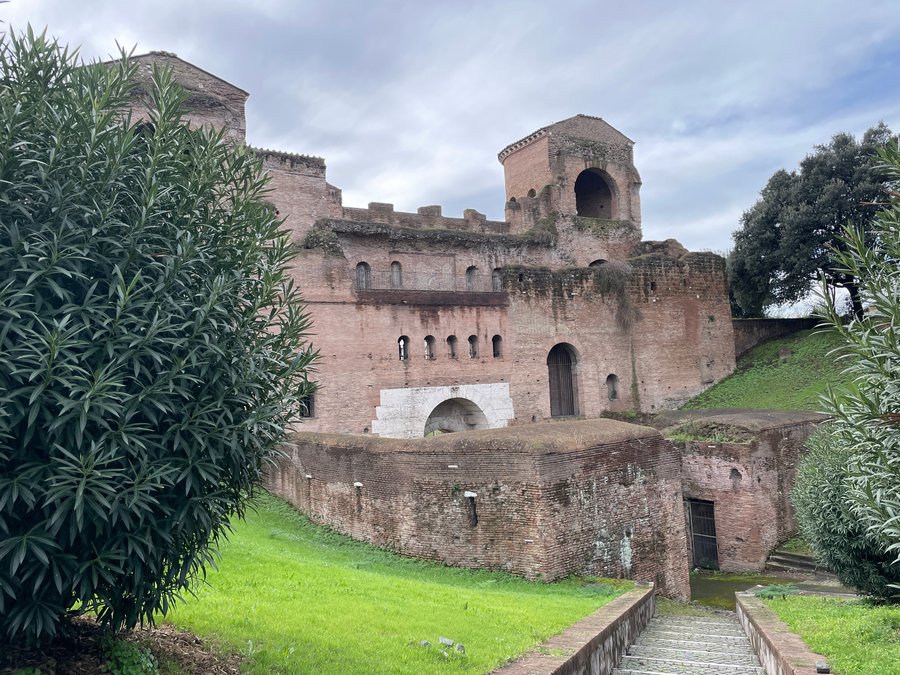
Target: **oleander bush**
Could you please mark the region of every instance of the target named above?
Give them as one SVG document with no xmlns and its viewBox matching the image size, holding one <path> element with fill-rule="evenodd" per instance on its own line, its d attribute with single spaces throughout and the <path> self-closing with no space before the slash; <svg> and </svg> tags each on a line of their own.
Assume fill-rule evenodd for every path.
<svg viewBox="0 0 900 675">
<path fill-rule="evenodd" d="M 189 128 L 180 122 L 185 93 L 158 69 L 139 91 L 135 89 L 136 66 L 126 56 L 107 64 L 81 64 L 76 53 L 29 29 L 24 35 L 6 34 L 0 43 L 0 641 L 35 642 L 56 635 L 68 616 L 91 611 L 112 628 L 130 627 L 168 609 L 215 560 L 215 548 L 260 481 L 262 470 L 315 387 L 307 378 L 317 356 L 308 341 L 309 318 L 286 272 L 295 250 L 264 198 L 267 188 L 259 160 L 244 146 L 226 143 L 220 133 Z M 147 113 L 140 125 L 128 113 L 132 96 L 143 95 Z"/>
<path fill-rule="evenodd" d="M 843 584 L 878 599 L 889 599 L 898 592 L 890 585 L 900 583 L 900 566 L 878 541 L 868 537 L 865 526 L 853 512 L 849 497 L 848 470 L 853 455 L 834 434 L 833 425 L 826 425 L 807 440 L 808 453 L 800 463 L 792 497 L 801 534 L 814 551 L 817 559 L 835 573 Z"/>
</svg>

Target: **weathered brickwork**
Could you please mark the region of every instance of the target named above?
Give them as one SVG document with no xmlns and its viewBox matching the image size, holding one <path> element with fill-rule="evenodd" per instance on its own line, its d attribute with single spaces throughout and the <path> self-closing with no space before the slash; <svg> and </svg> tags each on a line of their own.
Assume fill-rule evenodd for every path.
<svg viewBox="0 0 900 675">
<path fill-rule="evenodd" d="M 467 567 L 486 567 L 549 580 L 578 572 L 656 582 L 669 596 L 684 598 L 689 596 L 679 453 L 653 429 L 606 420 L 538 424 L 526 428 L 479 431 L 427 439 L 404 440 L 345 435 L 296 433 L 285 458 L 269 478 L 269 487 L 312 517 L 354 537 L 406 554 Z"/>
<path fill-rule="evenodd" d="M 736 358 L 756 345 L 769 340 L 787 336 L 800 331 L 814 329 L 820 322 L 818 318 L 757 319 L 733 319 Z"/>
<path fill-rule="evenodd" d="M 673 597 L 689 596 L 685 498 L 714 501 L 722 569 L 758 569 L 769 549 L 794 530 L 787 494 L 802 442 L 816 420 L 780 418 L 741 422 L 755 440 L 748 443 L 671 445 L 654 430 L 595 418 L 608 411 L 655 411 L 676 406 L 734 370 L 734 336 L 722 257 L 689 252 L 676 241 L 641 241 L 640 177 L 633 163 L 633 142 L 600 118 L 579 115 L 543 128 L 504 149 L 499 156 L 505 175 L 505 221 L 492 221 L 471 208 L 460 217 L 445 216 L 440 206 L 427 205 L 410 214 L 378 201 L 363 208 L 344 206 L 341 190 L 328 183 L 324 159 L 255 148 L 272 185 L 267 200 L 290 232 L 299 254 L 290 273 L 303 292 L 313 323 L 313 344 L 321 350 L 311 414 L 289 447 L 290 455 L 269 477 L 270 487 L 316 519 L 360 539 L 407 554 L 470 567 L 490 567 L 547 580 L 578 572 L 653 581 Z M 246 142 L 245 92 L 167 53 L 137 56 L 143 80 L 154 62 L 169 66 L 189 92 L 187 121 L 223 130 L 230 142 Z M 134 105 L 138 118 L 146 114 L 145 91 L 139 90 Z"/>
<path fill-rule="evenodd" d="M 756 411 L 703 415 L 704 424 L 720 425 L 724 428 L 746 432 L 750 438 L 742 443 L 723 443 L 696 441 L 675 443 L 682 452 L 683 490 L 685 499 L 698 499 L 713 502 L 719 566 L 724 571 L 757 571 L 762 569 L 769 552 L 796 533 L 796 525 L 790 497 L 798 463 L 804 452 L 803 443 L 825 416 L 814 413 L 797 413 Z"/>
<path fill-rule="evenodd" d="M 633 142 L 600 118 L 581 115 L 545 127 L 506 148 L 499 155 L 506 177 L 506 221 L 492 221 L 471 208 L 461 218 L 444 216 L 440 206 L 423 206 L 414 213 L 395 211 L 392 204 L 372 202 L 365 208 L 344 206 L 341 191 L 327 182 L 325 162 L 319 158 L 262 149 L 256 151 L 271 179 L 269 200 L 302 251 L 292 272 L 310 307 L 315 344 L 323 354 L 315 377 L 320 385 L 306 429 L 325 432 L 409 434 L 412 426 L 373 424 L 376 420 L 410 418 L 404 410 L 388 410 L 381 393 L 402 389 L 436 391 L 464 385 L 504 385 L 513 403 L 511 414 L 491 415 L 489 424 L 518 425 L 556 416 L 596 417 L 607 410 L 659 410 L 682 402 L 733 371 L 733 338 L 722 258 L 709 254 L 690 254 L 676 242 L 641 242 L 640 178 L 633 162 Z M 175 78 L 190 90 L 187 118 L 194 124 L 221 128 L 235 141 L 245 140 L 244 104 L 247 93 L 165 52 L 138 57 L 143 77 L 154 62 L 174 68 Z M 556 346 L 565 345 L 565 361 L 552 375 L 547 361 Z M 551 380 L 561 383 L 551 395 Z"/>
</svg>

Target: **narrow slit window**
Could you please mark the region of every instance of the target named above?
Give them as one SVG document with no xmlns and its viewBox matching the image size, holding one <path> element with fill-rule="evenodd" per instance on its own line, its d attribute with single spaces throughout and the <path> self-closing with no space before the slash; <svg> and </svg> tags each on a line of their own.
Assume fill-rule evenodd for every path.
<svg viewBox="0 0 900 675">
<path fill-rule="evenodd" d="M 430 335 L 425 337 L 424 342 L 424 355 L 426 360 L 433 360 L 435 357 L 435 338 Z"/>
<path fill-rule="evenodd" d="M 494 335 L 492 339 L 492 352 L 493 358 L 502 358 L 502 337 L 499 335 Z"/>
<path fill-rule="evenodd" d="M 402 362 L 408 360 L 409 356 L 409 349 L 410 341 L 409 337 L 405 336 L 401 336 L 398 340 L 398 350 L 399 358 Z"/>
<path fill-rule="evenodd" d="M 447 338 L 448 355 L 450 359 L 458 359 L 458 341 L 456 335 L 452 335 Z"/>
<path fill-rule="evenodd" d="M 613 401 L 618 399 L 618 388 L 619 382 L 618 377 L 614 374 L 609 374 L 606 380 L 606 383 L 608 391 L 608 400 Z"/>
<path fill-rule="evenodd" d="M 300 415 L 301 418 L 315 418 L 315 394 L 309 394 L 304 396 L 300 400 L 300 406 L 301 404 Z"/>
<path fill-rule="evenodd" d="M 478 339 L 476 335 L 471 335 L 468 339 L 468 348 L 469 358 L 478 358 Z"/>
</svg>

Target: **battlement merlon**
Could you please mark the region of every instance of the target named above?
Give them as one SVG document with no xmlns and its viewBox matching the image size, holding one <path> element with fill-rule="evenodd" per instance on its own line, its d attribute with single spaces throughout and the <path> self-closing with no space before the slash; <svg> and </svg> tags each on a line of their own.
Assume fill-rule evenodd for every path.
<svg viewBox="0 0 900 675">
<path fill-rule="evenodd" d="M 443 215 L 441 205 L 420 206 L 415 213 L 395 211 L 392 203 L 370 202 L 367 208 L 343 207 L 343 218 L 348 221 L 363 223 L 376 223 L 411 229 L 439 229 L 482 233 L 505 234 L 509 232 L 510 226 L 508 222 L 488 220 L 486 216 L 474 209 L 466 209 L 462 218 L 447 217 Z"/>
</svg>

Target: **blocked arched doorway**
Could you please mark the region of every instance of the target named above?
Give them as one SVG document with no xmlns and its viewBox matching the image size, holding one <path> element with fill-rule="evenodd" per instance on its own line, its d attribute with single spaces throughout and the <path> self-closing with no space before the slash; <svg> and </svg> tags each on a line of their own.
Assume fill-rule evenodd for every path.
<svg viewBox="0 0 900 675">
<path fill-rule="evenodd" d="M 608 174 L 598 169 L 591 169 L 583 170 L 578 176 L 575 182 L 574 188 L 576 199 L 576 207 L 577 215 L 585 217 L 607 219 L 612 219 L 616 217 L 614 184 Z"/>
<path fill-rule="evenodd" d="M 554 346 L 548 354 L 547 361 L 549 381 L 550 407 L 551 417 L 558 417 L 573 416 L 577 414 L 576 386 L 575 377 L 576 353 L 570 345 L 561 343 Z"/>
<path fill-rule="evenodd" d="M 433 409 L 426 422 L 424 430 L 424 436 L 435 435 L 439 433 L 450 433 L 489 428 L 489 423 L 483 411 L 473 401 L 463 398 L 452 398 L 442 402 Z"/>
</svg>

